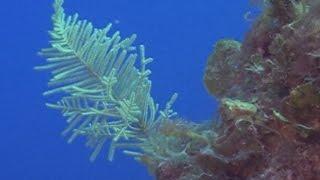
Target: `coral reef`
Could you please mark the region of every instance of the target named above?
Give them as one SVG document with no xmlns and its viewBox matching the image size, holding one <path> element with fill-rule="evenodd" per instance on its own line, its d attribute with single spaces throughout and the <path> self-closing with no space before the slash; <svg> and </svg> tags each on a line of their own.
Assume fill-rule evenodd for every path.
<svg viewBox="0 0 320 180">
<path fill-rule="evenodd" d="M 209 129 L 208 126 L 197 125 L 187 130 L 201 136 L 193 140 L 188 134 L 172 135 L 179 131 L 177 127 L 166 128 L 170 130 L 171 134 L 167 134 L 181 145 L 187 141 L 179 156 L 169 156 L 156 164 L 154 171 L 158 179 L 168 180 L 183 179 L 219 180 L 232 179 L 282 179 L 313 180 L 320 179 L 320 48 L 320 2 L 316 0 L 271 0 L 265 2 L 263 13 L 257 19 L 252 28 L 247 34 L 243 43 L 226 39 L 217 42 L 213 52 L 208 59 L 204 77 L 204 81 L 209 93 L 216 97 L 220 100 L 220 116 L 221 124 L 212 124 Z"/>
<path fill-rule="evenodd" d="M 221 126 L 211 128 L 215 132 L 212 138 L 207 138 L 207 146 L 200 147 L 189 155 L 187 159 L 175 166 L 170 161 L 161 164 L 158 169 L 167 173 L 158 174 L 158 179 L 277 179 L 320 179 L 320 171 L 320 64 L 319 60 L 320 56 L 320 2 L 315 0 L 304 1 L 300 0 L 267 0 L 263 14 L 258 18 L 242 43 L 232 40 L 222 40 L 216 43 L 215 50 L 208 59 L 204 80 L 209 92 L 220 100 Z M 172 175 L 169 174 L 179 174 L 178 178 Z M 168 170 L 168 165 L 173 167 Z"/>
<path fill-rule="evenodd" d="M 105 36 L 108 28 L 104 30 L 94 29 L 85 21 L 77 21 L 77 15 L 66 18 L 62 8 L 62 0 L 56 0 L 56 13 L 53 17 L 55 29 L 50 33 L 53 39 L 51 48 L 42 51 L 48 58 L 48 64 L 37 68 L 53 70 L 54 77 L 49 84 L 58 88 L 49 91 L 45 94 L 61 92 L 67 96 L 56 104 L 47 104 L 52 108 L 61 109 L 71 124 L 66 132 L 73 132 L 72 140 L 77 135 L 87 136 L 89 145 L 95 148 L 91 160 L 95 158 L 106 140 L 111 139 L 113 147 L 125 148 L 124 152 L 146 165 L 158 180 L 189 180 L 296 179 L 320 180 L 320 30 L 320 2 L 316 0 L 265 0 L 264 11 L 258 18 L 242 43 L 225 39 L 217 42 L 214 50 L 208 59 L 204 77 L 204 81 L 209 93 L 220 100 L 220 122 L 199 124 L 188 122 L 178 118 L 171 107 L 178 95 L 171 98 L 163 111 L 159 111 L 150 94 L 151 82 L 147 79 L 150 71 L 145 69 L 145 65 L 152 60 L 144 56 L 144 46 L 140 48 L 141 69 L 136 68 L 132 59 L 138 57 L 132 44 L 135 36 L 121 41 L 118 32 L 111 37 Z M 126 81 L 122 73 L 127 73 L 132 72 L 131 81 Z M 90 83 L 80 77 L 91 77 Z M 134 151 L 129 150 L 130 145 Z M 101 68 L 105 69 L 102 74 Z"/>
</svg>

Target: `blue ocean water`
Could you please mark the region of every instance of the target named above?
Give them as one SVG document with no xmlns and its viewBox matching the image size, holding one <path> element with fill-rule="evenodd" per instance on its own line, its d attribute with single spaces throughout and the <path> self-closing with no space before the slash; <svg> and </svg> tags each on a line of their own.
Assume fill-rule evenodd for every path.
<svg viewBox="0 0 320 180">
<path fill-rule="evenodd" d="M 49 73 L 35 72 L 33 67 L 45 61 L 36 54 L 39 49 L 48 46 L 48 36 L 47 31 L 51 28 L 52 0 L 10 0 L 1 3 L 0 12 L 0 38 L 0 58 L 1 62 L 0 73 L 0 115 L 1 119 L 0 132 L 1 137 L 0 152 L 0 180 L 98 180 L 102 179 L 115 180 L 128 180 L 132 179 L 145 180 L 152 179 L 145 167 L 132 159 L 120 153 L 116 154 L 114 162 L 110 163 L 103 152 L 93 164 L 89 162 L 90 149 L 84 147 L 82 139 L 69 146 L 60 134 L 66 124 L 60 113 L 46 108 L 44 104 L 49 99 L 42 96 L 42 92 L 46 90 L 46 84 L 50 76 Z M 208 95 L 203 84 L 202 79 L 207 57 L 211 51 L 215 42 L 222 38 L 232 38 L 238 40 L 242 40 L 250 25 L 243 17 L 251 8 L 247 0 L 183 0 L 163 0 L 159 1 L 149 0 L 65 0 L 65 9 L 68 14 L 78 12 L 82 18 L 90 19 L 96 27 L 102 27 L 110 22 L 114 23 L 113 28 L 121 31 L 123 37 L 135 33 L 139 34 L 136 44 L 145 44 L 147 55 L 152 57 L 156 60 L 150 67 L 153 72 L 151 76 L 153 83 L 152 95 L 156 101 L 163 105 L 174 92 L 179 92 L 179 98 L 173 108 L 185 119 L 199 122 L 211 120 L 217 108 L 217 104 L 213 97 Z"/>
</svg>

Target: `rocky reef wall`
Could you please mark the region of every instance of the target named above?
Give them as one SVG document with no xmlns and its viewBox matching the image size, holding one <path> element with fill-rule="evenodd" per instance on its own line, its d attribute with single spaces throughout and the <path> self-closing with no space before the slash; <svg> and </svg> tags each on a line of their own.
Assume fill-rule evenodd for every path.
<svg viewBox="0 0 320 180">
<path fill-rule="evenodd" d="M 214 51 L 208 59 L 204 77 L 204 81 L 209 93 L 219 99 L 221 124 L 192 125 L 183 123 L 169 122 L 160 128 L 167 139 L 166 143 L 174 143 L 174 147 L 163 143 L 164 151 L 171 155 L 156 159 L 151 156 L 145 156 L 145 162 L 160 180 L 186 179 L 221 180 L 230 179 L 234 180 L 239 179 L 308 179 L 312 180 L 320 179 L 320 21 L 320 0 L 271 0 L 266 3 L 264 11 L 257 19 L 252 28 L 246 35 L 244 42 L 224 39 L 216 43 Z M 169 146 L 173 150 L 168 153 Z"/>
</svg>

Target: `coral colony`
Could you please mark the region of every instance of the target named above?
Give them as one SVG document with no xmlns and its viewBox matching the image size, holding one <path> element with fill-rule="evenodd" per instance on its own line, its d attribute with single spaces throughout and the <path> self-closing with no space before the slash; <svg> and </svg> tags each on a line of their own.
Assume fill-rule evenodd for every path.
<svg viewBox="0 0 320 180">
<path fill-rule="evenodd" d="M 243 43 L 227 39 L 217 42 L 214 50 L 208 59 L 204 80 L 207 90 L 220 101 L 220 123 L 199 124 L 183 121 L 171 108 L 178 95 L 173 95 L 161 111 L 150 95 L 151 83 L 147 76 L 152 72 L 145 67 L 153 59 L 145 57 L 145 49 L 142 45 L 137 47 L 133 45 L 136 34 L 122 40 L 118 31 L 108 37 L 111 24 L 103 29 L 96 29 L 86 20 L 79 20 L 78 15 L 66 16 L 62 7 L 63 0 L 56 0 L 54 4 L 53 29 L 50 33 L 51 39 L 51 48 L 43 49 L 40 54 L 47 58 L 47 64 L 35 68 L 42 70 L 50 70 L 54 76 L 49 83 L 50 89 L 44 95 L 57 94 L 61 96 L 61 100 L 54 104 L 48 103 L 49 107 L 62 111 L 68 122 L 64 135 L 70 135 L 69 143 L 79 136 L 87 137 L 87 145 L 93 148 L 92 161 L 96 158 L 105 142 L 110 142 L 108 159 L 112 160 L 116 150 L 121 150 L 147 166 L 150 172 L 159 180 L 185 180 L 290 179 L 320 179 L 320 4 L 320 0 L 272 0 L 264 1 L 264 11 L 256 20 Z"/>
</svg>

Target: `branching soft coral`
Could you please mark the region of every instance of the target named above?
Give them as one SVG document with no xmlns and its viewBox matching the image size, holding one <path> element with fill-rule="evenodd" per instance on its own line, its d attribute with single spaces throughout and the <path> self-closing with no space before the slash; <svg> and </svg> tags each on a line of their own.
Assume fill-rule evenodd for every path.
<svg viewBox="0 0 320 180">
<path fill-rule="evenodd" d="M 145 49 L 142 44 L 139 48 L 139 56 L 136 51 L 136 47 L 132 45 L 136 38 L 135 34 L 128 38 L 122 40 L 118 31 L 109 37 L 107 34 L 111 28 L 111 24 L 107 25 L 104 29 L 97 29 L 93 27 L 91 23 L 86 20 L 78 20 L 78 14 L 71 16 L 67 16 L 62 8 L 63 0 L 55 0 L 54 5 L 55 14 L 52 16 L 53 24 L 53 29 L 50 33 L 51 39 L 51 47 L 42 50 L 40 54 L 47 58 L 47 64 L 42 66 L 36 67 L 37 70 L 50 70 L 53 76 L 48 85 L 53 88 L 43 95 L 59 94 L 63 97 L 56 104 L 48 103 L 48 107 L 61 110 L 66 118 L 69 125 L 62 134 L 72 133 L 69 142 L 72 142 L 77 136 L 84 136 L 88 138 L 87 145 L 94 148 L 90 160 L 94 160 L 101 150 L 105 142 L 110 140 L 111 144 L 108 159 L 112 161 L 115 147 L 122 147 L 126 148 L 133 147 L 138 148 L 147 138 L 149 131 L 154 128 L 157 124 L 165 119 L 168 119 L 177 114 L 171 108 L 178 95 L 174 94 L 163 111 L 158 111 L 158 106 L 150 95 L 151 86 L 151 82 L 148 78 L 151 71 L 146 68 L 146 65 L 152 62 L 152 58 L 145 58 Z M 140 69 L 135 67 L 136 59 L 140 59 Z"/>
</svg>

